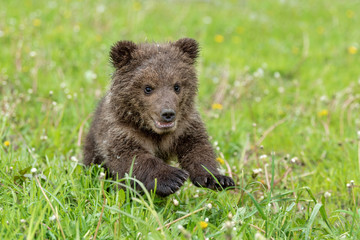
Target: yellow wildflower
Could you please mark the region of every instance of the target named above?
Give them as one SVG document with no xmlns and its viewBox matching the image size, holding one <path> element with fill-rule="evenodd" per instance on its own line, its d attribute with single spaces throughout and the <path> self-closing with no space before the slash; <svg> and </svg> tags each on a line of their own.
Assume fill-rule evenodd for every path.
<svg viewBox="0 0 360 240">
<path fill-rule="evenodd" d="M 244 31 L 245 30 L 243 26 L 242 28 L 241 26 L 237 28 L 236 31 L 238 34 L 242 34 Z"/>
<path fill-rule="evenodd" d="M 354 46 L 350 46 L 348 49 L 348 53 L 351 54 L 356 54 L 358 49 L 356 49 L 358 48 Z"/>
<path fill-rule="evenodd" d="M 348 10 L 346 13 L 347 17 L 349 18 L 353 18 L 354 14 L 354 13 L 352 10 Z"/>
<path fill-rule="evenodd" d="M 141 4 L 140 2 L 136 1 L 135 3 L 134 1 L 133 7 L 135 11 L 137 11 L 141 10 L 142 5 Z"/>
<path fill-rule="evenodd" d="M 37 27 L 41 25 L 41 20 L 37 18 L 33 20 L 33 24 L 36 28 Z"/>
<path fill-rule="evenodd" d="M 208 227 L 208 223 L 204 221 L 200 221 L 200 226 L 203 230 L 204 229 Z"/>
<path fill-rule="evenodd" d="M 223 159 L 219 157 L 215 159 L 221 164 L 224 164 L 225 160 L 224 162 L 224 159 Z"/>
<path fill-rule="evenodd" d="M 319 112 L 318 113 L 319 118 L 320 117 L 327 116 L 329 114 L 328 111 L 329 110 L 324 109 Z"/>
<path fill-rule="evenodd" d="M 223 108 L 222 104 L 218 103 L 214 103 L 213 105 L 212 103 L 212 109 L 217 110 L 222 110 Z"/>
<path fill-rule="evenodd" d="M 295 56 L 296 55 L 299 53 L 299 48 L 294 46 L 293 48 L 292 46 L 292 52 Z"/>
<path fill-rule="evenodd" d="M 216 35 L 214 39 L 216 41 L 214 42 L 221 43 L 224 41 L 224 36 L 220 35 Z"/>
<path fill-rule="evenodd" d="M 10 146 L 10 141 L 6 141 L 2 144 L 5 144 L 3 145 L 7 147 Z"/>
<path fill-rule="evenodd" d="M 72 13 L 73 12 L 67 10 L 63 12 L 63 14 L 64 18 L 69 19 L 71 17 Z"/>
<path fill-rule="evenodd" d="M 96 42 L 101 42 L 102 38 L 102 36 L 100 35 L 96 35 L 95 38 Z"/>
<path fill-rule="evenodd" d="M 325 31 L 324 27 L 321 26 L 317 28 L 317 31 L 319 35 L 322 35 Z"/>
</svg>

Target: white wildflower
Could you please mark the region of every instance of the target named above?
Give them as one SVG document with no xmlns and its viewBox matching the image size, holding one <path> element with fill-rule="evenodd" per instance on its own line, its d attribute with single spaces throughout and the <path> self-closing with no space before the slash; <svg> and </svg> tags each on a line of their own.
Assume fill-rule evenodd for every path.
<svg viewBox="0 0 360 240">
<path fill-rule="evenodd" d="M 262 155 L 258 158 L 261 160 L 263 160 L 267 158 L 268 157 L 265 153 L 264 155 Z"/>
<path fill-rule="evenodd" d="M 325 192 L 324 195 L 325 198 L 330 198 L 331 197 L 331 193 L 329 192 Z"/>
<path fill-rule="evenodd" d="M 88 80 L 93 80 L 97 78 L 96 72 L 95 74 L 92 70 L 89 70 L 85 72 L 85 78 Z"/>
<path fill-rule="evenodd" d="M 31 51 L 29 54 L 30 57 L 34 57 L 38 54 L 34 51 Z"/>
</svg>

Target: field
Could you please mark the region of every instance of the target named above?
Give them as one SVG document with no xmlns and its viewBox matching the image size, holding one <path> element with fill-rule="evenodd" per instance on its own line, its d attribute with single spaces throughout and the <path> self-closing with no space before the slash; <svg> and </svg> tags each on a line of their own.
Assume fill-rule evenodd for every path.
<svg viewBox="0 0 360 240">
<path fill-rule="evenodd" d="M 0 19 L 0 239 L 260 239 L 360 239 L 360 3 L 354 0 L 343 1 L 339 0 L 297 1 L 293 0 L 235 1 L 75 1 L 13 0 L 1 2 Z M 89 127 L 96 104 L 108 87 L 112 72 L 108 55 L 111 44 L 119 40 L 162 42 L 176 40 L 183 37 L 193 37 L 202 47 L 197 67 L 199 79 L 199 94 L 197 103 L 224 172 L 235 179 L 237 185 L 235 190 L 219 192 L 196 188 L 188 180 L 178 193 L 163 199 L 152 194 L 138 195 L 132 191 L 114 190 L 116 183 L 101 176 L 104 169 L 97 166 L 83 168 L 81 142 Z"/>
</svg>

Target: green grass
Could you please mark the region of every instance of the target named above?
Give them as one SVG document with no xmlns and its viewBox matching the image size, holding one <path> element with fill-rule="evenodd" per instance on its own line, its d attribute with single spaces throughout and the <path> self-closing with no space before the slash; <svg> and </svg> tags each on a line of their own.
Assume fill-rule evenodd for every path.
<svg viewBox="0 0 360 240">
<path fill-rule="evenodd" d="M 360 109 L 360 30 L 360 4 L 356 0 L 342 1 L 125 1 L 14 1 L 1 2 L 0 20 L 0 239 L 62 239 L 95 239 L 125 239 L 332 239 L 360 239 L 360 155 L 359 151 Z M 108 59 L 109 47 L 121 38 L 138 42 L 175 40 L 184 36 L 196 38 L 201 46 L 201 55 L 197 66 L 200 80 L 198 105 L 218 156 L 226 160 L 230 167 L 222 165 L 227 174 L 231 172 L 237 184 L 237 190 L 221 192 L 195 188 L 188 181 L 178 193 L 166 198 L 160 198 L 153 195 L 138 195 L 132 191 L 115 190 L 113 181 L 100 179 L 101 167 L 82 168 L 79 135 L 83 137 L 89 127 L 90 117 L 99 99 L 106 89 L 112 72 Z M 212 109 L 212 103 L 221 103 L 224 109 Z M 170 223 L 190 213 L 190 215 L 166 227 Z"/>
</svg>

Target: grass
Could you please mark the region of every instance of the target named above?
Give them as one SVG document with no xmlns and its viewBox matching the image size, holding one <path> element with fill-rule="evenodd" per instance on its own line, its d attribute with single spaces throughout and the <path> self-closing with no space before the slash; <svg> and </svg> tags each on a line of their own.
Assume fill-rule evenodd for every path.
<svg viewBox="0 0 360 240">
<path fill-rule="evenodd" d="M 360 239 L 360 200 L 359 195 L 360 165 L 360 96 L 360 41 L 360 5 L 356 0 L 342 1 L 151 1 L 15 1 L 3 1 L 0 13 L 0 239 L 7 239 L 225 239 Z M 164 199 L 150 194 L 139 195 L 132 191 L 114 190 L 114 186 L 121 183 L 103 179 L 101 174 L 104 170 L 95 166 L 88 168 L 82 168 L 80 141 L 89 127 L 91 114 L 109 82 L 112 70 L 108 61 L 109 47 L 118 40 L 125 39 L 136 41 L 165 41 L 174 40 L 186 36 L 196 38 L 202 47 L 198 68 L 200 82 L 198 104 L 212 141 L 226 174 L 232 174 L 237 184 L 237 190 L 221 192 L 195 188 L 188 181 L 178 193 Z"/>
</svg>

